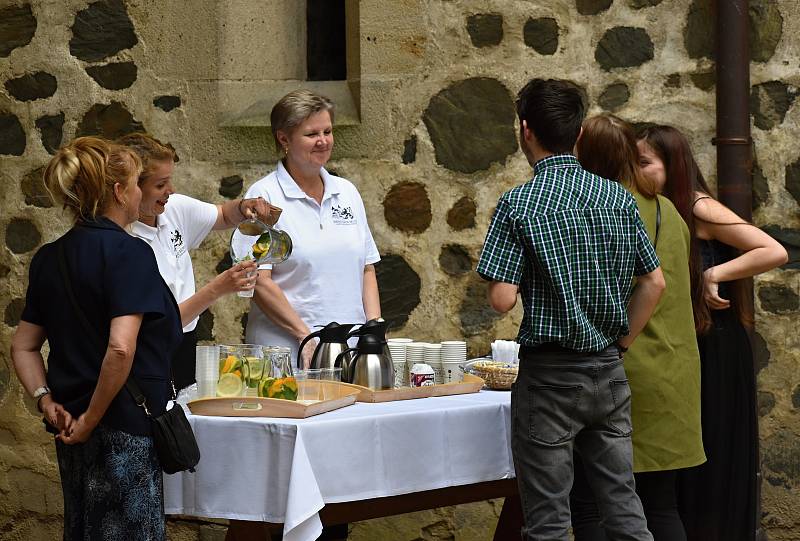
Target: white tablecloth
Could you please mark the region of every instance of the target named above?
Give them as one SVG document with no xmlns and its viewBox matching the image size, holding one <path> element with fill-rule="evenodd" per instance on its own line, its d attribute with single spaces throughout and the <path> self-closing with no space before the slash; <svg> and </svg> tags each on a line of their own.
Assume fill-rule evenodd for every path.
<svg viewBox="0 0 800 541">
<path fill-rule="evenodd" d="M 480 393 L 375 404 L 361 403 L 307 419 L 241 418 L 189 416 L 201 450 L 201 460 L 195 472 L 164 476 L 165 513 L 217 518 L 284 523 L 284 540 L 289 541 L 316 540 L 322 528 L 318 513 L 326 503 L 344 502 L 396 495 L 514 477 L 510 447 L 510 392 L 484 391 Z"/>
</svg>

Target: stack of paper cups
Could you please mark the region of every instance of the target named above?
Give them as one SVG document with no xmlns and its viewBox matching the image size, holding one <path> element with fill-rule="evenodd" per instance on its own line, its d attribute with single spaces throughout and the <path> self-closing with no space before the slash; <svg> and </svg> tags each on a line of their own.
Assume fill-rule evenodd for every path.
<svg viewBox="0 0 800 541">
<path fill-rule="evenodd" d="M 410 369 L 416 364 L 424 362 L 424 342 L 411 342 L 406 344 L 406 374 L 410 374 Z M 407 380 L 408 376 L 406 376 Z"/>
<path fill-rule="evenodd" d="M 198 398 L 207 398 L 216 396 L 216 387 L 219 376 L 219 346 L 196 346 L 196 371 L 195 378 L 197 382 Z"/>
<path fill-rule="evenodd" d="M 391 338 L 386 341 L 393 361 L 395 377 L 394 387 L 408 386 L 408 371 L 406 367 L 406 346 L 413 341 L 408 338 Z"/>
<path fill-rule="evenodd" d="M 445 383 L 460 382 L 463 378 L 463 373 L 460 367 L 466 362 L 467 354 L 466 342 L 462 341 L 446 341 L 442 343 L 442 349 L 441 353 L 442 359 L 442 366 Z"/>
<path fill-rule="evenodd" d="M 436 343 L 424 344 L 424 362 L 432 367 L 434 371 L 434 384 L 440 384 L 444 383 L 444 373 L 442 367 L 442 357 L 441 359 L 442 344 Z"/>
</svg>

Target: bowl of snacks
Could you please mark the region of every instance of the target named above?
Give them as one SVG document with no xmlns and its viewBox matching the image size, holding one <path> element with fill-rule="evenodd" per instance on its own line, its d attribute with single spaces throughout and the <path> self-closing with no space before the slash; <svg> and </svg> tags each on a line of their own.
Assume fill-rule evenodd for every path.
<svg viewBox="0 0 800 541">
<path fill-rule="evenodd" d="M 484 357 L 471 360 L 463 366 L 465 372 L 478 376 L 484 380 L 486 388 L 497 390 L 509 390 L 516 379 L 518 374 L 518 364 L 506 362 L 496 361 L 489 357 Z"/>
</svg>

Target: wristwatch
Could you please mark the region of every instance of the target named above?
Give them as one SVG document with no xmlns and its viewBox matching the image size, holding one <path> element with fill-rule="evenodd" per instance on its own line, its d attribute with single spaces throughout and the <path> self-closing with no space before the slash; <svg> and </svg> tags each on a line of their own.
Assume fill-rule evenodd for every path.
<svg viewBox="0 0 800 541">
<path fill-rule="evenodd" d="M 33 398 L 36 402 L 37 409 L 41 410 L 40 406 L 39 408 L 40 399 L 44 396 L 51 393 L 51 391 L 46 385 L 38 388 L 34 390 L 33 394 Z"/>
</svg>

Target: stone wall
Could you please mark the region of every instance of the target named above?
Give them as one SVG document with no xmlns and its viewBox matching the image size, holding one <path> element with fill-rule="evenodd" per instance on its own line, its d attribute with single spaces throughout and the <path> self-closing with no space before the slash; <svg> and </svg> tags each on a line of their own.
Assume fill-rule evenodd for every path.
<svg viewBox="0 0 800 541">
<path fill-rule="evenodd" d="M 359 186 L 383 261 L 378 268 L 385 317 L 394 321 L 393 334 L 436 341 L 465 335 L 472 354 L 484 353 L 492 339 L 513 337 L 521 314 L 499 318 L 485 305 L 485 286 L 472 272 L 497 196 L 529 176 L 529 168 L 515 141 L 513 95 L 531 76 L 567 78 L 582 86 L 593 113 L 608 109 L 632 121 L 674 123 L 689 135 L 704 173 L 714 181 L 714 112 L 713 13 L 710 0 L 361 0 L 348 0 L 348 82 L 325 86 L 341 105 L 332 169 Z M 0 291 L 4 321 L 0 326 L 0 537 L 7 539 L 51 539 L 59 536 L 61 501 L 53 449 L 14 375 L 7 350 L 22 308 L 28 264 L 37 247 L 58 237 L 68 226 L 68 219 L 48 202 L 40 182 L 41 170 L 59 145 L 80 134 L 100 134 L 111 137 L 143 128 L 174 145 L 180 158 L 175 181 L 180 192 L 214 202 L 236 197 L 273 168 L 276 158 L 265 116 L 270 97 L 301 84 L 304 42 L 300 0 L 257 1 L 178 0 L 5 0 L 0 3 Z M 773 539 L 798 539 L 800 530 L 800 347 L 797 329 L 800 253 L 800 152 L 795 142 L 800 134 L 800 110 L 794 106 L 799 78 L 800 8 L 794 0 L 751 0 L 752 114 L 757 166 L 754 173 L 755 222 L 788 246 L 791 262 L 756 279 L 759 387 L 764 474 L 762 522 Z M 355 524 L 353 539 L 487 539 L 496 519 L 499 501 Z M 245 302 L 232 296 L 220 301 L 202 318 L 202 340 L 228 342 L 241 340 Z M 198 282 L 203 283 L 229 264 L 225 235 L 213 233 L 194 256 Z M 221 539 L 222 526 L 175 520 L 170 526 L 173 539 Z"/>
</svg>

